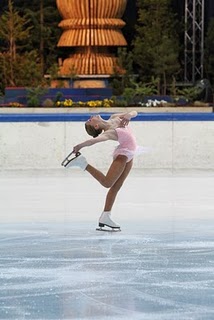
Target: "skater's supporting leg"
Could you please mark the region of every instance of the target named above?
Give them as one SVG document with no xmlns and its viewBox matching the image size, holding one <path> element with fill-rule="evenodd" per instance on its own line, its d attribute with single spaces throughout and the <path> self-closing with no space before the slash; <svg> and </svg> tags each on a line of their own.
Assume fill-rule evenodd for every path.
<svg viewBox="0 0 214 320">
<path fill-rule="evenodd" d="M 92 166 L 88 164 L 85 170 L 89 172 L 95 179 L 101 183 L 104 187 L 109 188 L 113 186 L 120 177 L 125 169 L 126 165 L 127 157 L 122 155 L 119 155 L 112 163 L 106 175 L 105 175 L 101 172 Z"/>
<path fill-rule="evenodd" d="M 125 167 L 124 170 L 121 175 L 115 183 L 109 190 L 107 194 L 106 199 L 104 210 L 105 211 L 111 211 L 113 205 L 118 192 L 122 186 L 128 175 L 131 169 L 133 164 L 133 160 L 132 160 L 128 162 Z"/>
<path fill-rule="evenodd" d="M 111 210 L 115 200 L 116 196 L 118 192 L 122 186 L 130 171 L 132 167 L 133 161 L 131 160 L 130 162 L 126 163 L 124 170 L 118 179 L 115 183 L 109 190 L 107 194 L 106 199 L 104 210 L 99 219 L 99 227 L 108 226 L 114 229 L 120 229 L 120 226 L 111 219 Z"/>
<path fill-rule="evenodd" d="M 104 211 L 101 215 L 99 219 L 99 227 L 102 227 L 107 226 L 114 229 L 117 228 L 117 229 L 121 227 L 115 222 L 111 219 L 111 212 Z"/>
</svg>

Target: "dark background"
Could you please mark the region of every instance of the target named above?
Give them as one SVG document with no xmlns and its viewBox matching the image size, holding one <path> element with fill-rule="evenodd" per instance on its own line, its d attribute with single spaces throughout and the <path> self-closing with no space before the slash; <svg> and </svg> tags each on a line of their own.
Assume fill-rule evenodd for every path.
<svg viewBox="0 0 214 320">
<path fill-rule="evenodd" d="M 137 21 L 137 0 L 127 0 L 127 4 L 123 19 L 126 23 L 126 25 L 123 29 L 123 33 L 127 41 L 128 45 L 128 46 L 132 47 L 132 42 L 135 35 L 135 25 Z M 205 0 L 205 32 L 206 34 L 207 27 L 209 22 L 211 18 L 214 18 L 214 0 Z M 178 15 L 180 19 L 184 18 L 185 12 L 185 0 L 172 0 L 172 6 L 174 10 Z M 24 8 L 30 7 L 30 5 L 29 0 L 13 0 L 14 5 L 18 4 L 20 8 L 20 3 Z M 8 2 L 8 0 L 1 0 L 0 10 L 0 14 L 4 9 Z M 54 0 L 50 0 L 49 3 L 52 3 L 56 8 L 56 1 Z M 60 17 L 59 20 L 60 22 Z"/>
<path fill-rule="evenodd" d="M 125 32 L 128 43 L 133 39 L 134 33 L 134 26 L 137 20 L 137 5 L 136 7 L 137 0 L 127 0 L 127 5 L 125 13 L 123 17 L 123 19 L 126 23 Z M 210 18 L 214 17 L 214 0 L 205 0 L 205 31 L 206 29 Z M 178 15 L 180 18 L 184 17 L 185 11 L 185 0 L 172 0 L 172 5 L 174 9 L 174 10 Z M 21 2 L 22 6 L 26 7 L 30 7 L 29 0 L 13 0 L 14 5 Z M 7 4 L 9 0 L 1 0 L 0 10 L 0 14 L 4 8 Z M 53 2 L 56 7 L 56 1 L 53 1 Z"/>
<path fill-rule="evenodd" d="M 136 20 L 136 4 L 137 0 L 128 0 L 125 15 L 126 20 L 127 18 L 128 17 L 132 25 L 132 22 Z M 211 17 L 214 17 L 214 0 L 205 0 L 205 18 L 207 22 Z M 184 12 L 185 0 L 172 0 L 172 4 L 175 10 L 179 15 L 183 16 Z M 21 2 L 24 7 L 26 7 L 30 6 L 29 1 L 30 0 L 21 0 L 23 1 L 17 0 L 13 0 L 14 5 Z M 6 4 L 7 6 L 8 1 L 9 0 L 1 0 L 0 13 Z M 56 1 L 53 1 L 55 5 L 56 5 Z"/>
<path fill-rule="evenodd" d="M 123 19 L 127 24 L 127 26 L 123 29 L 125 29 L 126 39 L 129 44 L 132 39 L 133 39 L 134 27 L 135 22 L 136 24 L 137 16 L 137 5 L 136 7 L 137 0 L 128 0 L 126 10 Z M 206 29 L 210 19 L 214 17 L 214 0 L 205 0 L 205 31 L 207 30 Z M 185 13 L 185 0 L 172 0 L 172 5 L 175 12 L 177 13 L 180 18 L 184 17 Z"/>
<path fill-rule="evenodd" d="M 205 0 L 205 17 L 206 21 L 208 20 L 212 17 L 214 17 L 214 0 Z M 125 15 L 128 16 L 129 16 L 135 19 L 136 4 L 137 0 L 128 0 L 127 7 Z M 172 4 L 175 9 L 175 10 L 179 15 L 184 16 L 185 0 L 172 0 Z"/>
</svg>

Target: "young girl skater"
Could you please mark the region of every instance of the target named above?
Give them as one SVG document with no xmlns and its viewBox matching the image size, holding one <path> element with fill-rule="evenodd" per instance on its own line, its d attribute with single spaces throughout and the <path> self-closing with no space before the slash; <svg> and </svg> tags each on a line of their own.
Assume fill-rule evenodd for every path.
<svg viewBox="0 0 214 320">
<path fill-rule="evenodd" d="M 93 136 L 93 138 L 85 141 L 73 147 L 73 150 L 69 155 L 61 164 L 67 168 L 74 167 L 78 167 L 90 173 L 100 184 L 109 189 L 106 198 L 104 209 L 99 219 L 99 227 L 101 228 L 106 226 L 116 230 L 120 230 L 120 226 L 111 219 L 111 211 L 118 192 L 122 186 L 132 167 L 133 163 L 133 158 L 135 154 L 137 146 L 135 137 L 134 136 L 128 125 L 131 119 L 137 116 L 137 112 L 135 111 L 124 113 L 111 115 L 109 119 L 105 120 L 99 115 L 91 116 L 89 120 L 85 124 L 85 129 L 89 135 Z M 113 161 L 106 175 L 105 175 L 87 162 L 86 158 L 80 154 L 80 150 L 85 147 L 88 147 L 100 142 L 106 141 L 111 140 L 118 141 L 119 144 L 114 151 L 113 156 Z M 75 154 L 75 158 L 68 160 L 71 154 Z"/>
</svg>

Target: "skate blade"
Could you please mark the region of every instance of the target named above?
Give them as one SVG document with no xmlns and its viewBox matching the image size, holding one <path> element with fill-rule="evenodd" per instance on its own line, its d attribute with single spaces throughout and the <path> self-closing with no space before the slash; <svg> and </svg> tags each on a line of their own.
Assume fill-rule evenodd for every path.
<svg viewBox="0 0 214 320">
<path fill-rule="evenodd" d="M 114 232 L 119 232 L 122 230 L 119 228 L 109 228 L 99 227 L 95 229 L 98 231 L 109 232 L 113 233 Z"/>
<path fill-rule="evenodd" d="M 72 161 L 77 158 L 77 157 L 81 155 L 80 151 L 79 153 L 78 151 L 74 156 L 72 151 L 62 162 L 61 165 L 65 167 Z"/>
</svg>

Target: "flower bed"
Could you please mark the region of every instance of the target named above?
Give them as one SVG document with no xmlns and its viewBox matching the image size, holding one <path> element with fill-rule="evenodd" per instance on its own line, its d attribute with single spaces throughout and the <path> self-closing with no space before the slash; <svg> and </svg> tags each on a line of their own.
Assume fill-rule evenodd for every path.
<svg viewBox="0 0 214 320">
<path fill-rule="evenodd" d="M 78 101 L 80 102 L 74 102 L 70 99 L 66 99 L 63 101 L 57 101 L 55 104 L 56 107 L 76 107 L 76 108 L 80 107 L 84 107 L 95 108 L 95 107 L 102 108 L 107 108 L 114 107 L 115 103 L 114 100 L 110 99 L 98 100 L 89 101 L 85 102 Z"/>
</svg>

